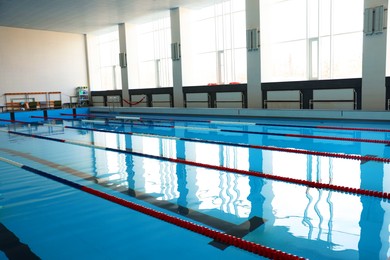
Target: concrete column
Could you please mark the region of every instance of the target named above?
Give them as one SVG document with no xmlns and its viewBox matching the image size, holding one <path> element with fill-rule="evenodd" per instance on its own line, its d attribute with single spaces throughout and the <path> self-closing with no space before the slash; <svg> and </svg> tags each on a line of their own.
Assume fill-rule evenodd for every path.
<svg viewBox="0 0 390 260">
<path fill-rule="evenodd" d="M 128 73 L 127 64 L 127 43 L 126 38 L 127 40 L 127 34 L 126 29 L 127 25 L 124 23 L 118 25 L 119 41 L 119 45 L 120 53 L 118 56 L 118 60 L 121 53 L 122 55 L 123 53 L 125 62 L 124 64 L 120 64 L 121 66 L 121 71 L 122 91 L 122 98 L 128 101 L 130 100 L 129 95 Z M 123 106 L 129 106 L 127 103 L 122 101 Z"/>
<path fill-rule="evenodd" d="M 262 103 L 261 80 L 261 57 L 260 46 L 257 50 L 247 51 L 247 82 L 248 108 L 262 108 Z M 247 29 L 260 29 L 260 0 L 246 0 L 246 25 Z"/>
<path fill-rule="evenodd" d="M 367 35 L 364 32 L 363 41 L 363 56 L 362 79 L 362 110 L 384 110 L 386 105 L 385 98 L 385 87 L 386 65 L 386 45 L 387 31 L 385 28 L 382 33 Z M 371 8 L 383 5 L 386 10 L 388 7 L 388 0 L 364 0 L 364 8 Z M 385 23 L 383 27 L 386 27 Z"/>
<path fill-rule="evenodd" d="M 182 89 L 183 87 L 182 64 L 182 57 L 177 58 L 176 60 L 172 59 L 173 85 L 173 91 L 174 107 L 184 107 L 183 97 L 183 93 Z M 171 39 L 172 44 L 177 43 L 181 53 L 182 48 L 181 39 L 181 18 L 182 8 L 175 8 L 170 10 L 171 28 Z"/>
</svg>

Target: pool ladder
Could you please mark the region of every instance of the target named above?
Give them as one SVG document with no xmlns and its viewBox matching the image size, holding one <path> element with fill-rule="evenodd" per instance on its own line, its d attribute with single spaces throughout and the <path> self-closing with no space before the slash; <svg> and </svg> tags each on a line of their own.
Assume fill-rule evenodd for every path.
<svg viewBox="0 0 390 260">
<path fill-rule="evenodd" d="M 109 112 L 115 112 L 115 102 L 107 102 L 107 104 L 109 108 Z"/>
</svg>

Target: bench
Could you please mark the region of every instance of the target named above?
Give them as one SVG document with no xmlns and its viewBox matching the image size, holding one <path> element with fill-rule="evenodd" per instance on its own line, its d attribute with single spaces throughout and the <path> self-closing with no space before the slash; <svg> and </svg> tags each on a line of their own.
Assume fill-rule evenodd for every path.
<svg viewBox="0 0 390 260">
<path fill-rule="evenodd" d="M 60 100 L 52 100 L 48 102 L 44 101 L 38 102 L 40 101 L 37 101 L 27 102 L 28 106 L 24 105 L 24 106 L 19 102 L 7 102 L 5 107 L 7 111 L 12 111 L 29 110 L 48 109 L 58 109 L 62 108 L 62 101 Z"/>
<path fill-rule="evenodd" d="M 21 106 L 20 102 L 7 102 L 6 105 L 6 110 L 9 111 L 22 110 L 22 106 Z"/>
</svg>

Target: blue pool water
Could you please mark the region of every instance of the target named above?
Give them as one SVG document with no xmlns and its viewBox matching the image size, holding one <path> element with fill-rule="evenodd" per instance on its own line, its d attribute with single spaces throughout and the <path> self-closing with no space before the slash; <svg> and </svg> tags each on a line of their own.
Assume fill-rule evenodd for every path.
<svg viewBox="0 0 390 260">
<path fill-rule="evenodd" d="M 390 131 L 347 130 L 339 128 L 353 128 L 390 129 L 389 123 L 375 122 L 235 118 L 141 115 L 120 115 L 131 117 L 141 117 L 143 120 L 116 119 L 114 114 L 99 114 L 98 118 L 64 116 L 65 120 L 46 120 L 25 114 L 19 114 L 15 120 L 34 122 L 29 124 L 0 122 L 0 157 L 124 199 L 208 227 L 240 237 L 246 240 L 294 255 L 310 259 L 387 259 L 390 255 L 390 211 L 389 200 L 375 197 L 320 188 L 245 174 L 252 172 L 386 193 L 390 192 L 390 168 L 387 162 L 364 159 L 353 160 L 335 155 L 370 156 L 383 159 L 390 158 Z M 44 259 L 248 259 L 260 259 L 257 255 L 235 247 L 213 243 L 212 239 L 132 210 L 38 175 L 3 160 L 0 164 L 0 222 L 3 226 L 0 234 L 9 240 L 0 244 L 0 259 L 11 258 L 15 252 Z M 49 115 L 54 118 L 71 111 L 59 111 Z"/>
</svg>

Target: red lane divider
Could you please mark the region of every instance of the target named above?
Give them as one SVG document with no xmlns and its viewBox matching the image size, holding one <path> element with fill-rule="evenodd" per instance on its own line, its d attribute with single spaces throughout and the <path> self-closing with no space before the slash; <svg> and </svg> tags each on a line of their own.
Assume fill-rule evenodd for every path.
<svg viewBox="0 0 390 260">
<path fill-rule="evenodd" d="M 30 122 L 26 121 L 14 120 L 0 119 L 0 121 L 8 122 L 13 123 L 29 124 L 40 124 L 42 123 L 36 122 Z"/>
<path fill-rule="evenodd" d="M 258 172 L 252 171 L 229 168 L 222 166 L 218 166 L 205 164 L 196 162 L 188 161 L 181 159 L 176 159 L 172 158 L 168 161 L 179 163 L 200 167 L 224 171 L 232 172 L 245 175 L 260 177 L 274 180 L 302 185 L 315 188 L 318 188 L 336 191 L 375 197 L 386 199 L 390 199 L 390 193 L 382 192 L 378 191 L 366 190 L 358 188 L 353 188 L 344 186 L 340 186 L 332 184 L 323 183 L 291 178 Z"/>
<path fill-rule="evenodd" d="M 363 161 L 373 161 L 385 163 L 390 163 L 390 158 L 377 157 L 373 156 L 365 156 L 359 155 L 343 154 L 327 152 L 311 151 L 299 149 L 285 148 L 273 147 L 265 146 L 267 147 L 253 145 L 252 148 L 256 148 L 260 149 L 276 151 L 292 153 L 311 155 L 329 157 L 344 159 L 356 160 Z"/>
<path fill-rule="evenodd" d="M 59 115 L 66 116 L 81 117 L 88 117 L 93 118 L 98 117 L 105 118 L 110 117 L 111 119 L 111 116 L 96 115 L 88 114 L 72 114 L 66 113 L 62 113 Z"/>
<path fill-rule="evenodd" d="M 353 138 L 347 138 L 328 136 L 316 136 L 312 135 L 292 134 L 288 134 L 276 133 L 268 132 L 248 131 L 236 130 L 224 129 L 220 129 L 221 132 L 239 133 L 254 134 L 263 135 L 276 136 L 289 137 L 300 138 L 317 139 L 334 140 L 341 141 L 362 142 L 377 143 L 386 144 L 390 144 L 390 141 L 384 140 L 369 139 Z"/>
<path fill-rule="evenodd" d="M 357 128 L 351 127 L 340 127 L 322 126 L 316 126 L 316 128 L 324 129 L 341 130 L 345 130 L 360 131 L 364 131 L 381 132 L 390 132 L 390 129 L 384 129 L 366 128 L 361 128 L 355 127 Z"/>
<path fill-rule="evenodd" d="M 327 152 L 311 151 L 299 149 L 285 148 L 267 146 L 253 145 L 248 145 L 229 143 L 225 143 L 213 141 L 209 141 L 203 140 L 201 141 L 197 140 L 193 140 L 190 138 L 178 138 L 178 139 L 186 141 L 203 142 L 208 143 L 212 143 L 226 145 L 244 146 L 249 148 L 260 149 L 275 151 L 302 154 L 320 156 L 347 159 L 365 161 L 373 161 L 385 163 L 390 163 L 390 158 L 377 157 L 371 156 L 351 155 Z M 14 122 L 26 124 L 40 124 L 35 122 L 30 122 L 11 120 L 0 119 L 0 121 Z M 109 130 L 103 130 L 95 128 L 79 128 L 82 129 L 95 131 L 108 132 L 114 132 Z M 130 134 L 136 134 L 131 132 L 119 132 L 117 133 Z M 65 128 L 69 128 L 80 129 L 77 127 L 73 127 L 65 126 Z M 374 140 L 369 140 L 372 141 Z"/>
<path fill-rule="evenodd" d="M 220 145 L 224 145 L 240 147 L 258 149 L 299 154 L 311 155 L 329 157 L 335 158 L 355 160 L 364 161 L 373 161 L 385 163 L 390 163 L 390 158 L 356 155 L 345 154 L 326 152 L 312 151 L 300 149 L 286 148 L 267 146 L 258 145 L 254 145 L 239 143 L 224 142 L 220 141 L 206 140 L 193 138 L 175 137 L 176 140 L 188 141 L 192 142 L 205 143 Z M 130 135 L 138 135 L 142 136 L 143 135 L 135 132 L 129 132 L 113 130 L 94 128 L 81 127 L 69 126 L 64 126 L 64 128 L 71 129 L 83 130 L 100 132 L 109 133 L 123 134 Z M 164 138 L 170 138 L 173 136 L 159 135 L 153 135 L 151 134 L 147 137 Z"/>
<path fill-rule="evenodd" d="M 355 142 L 361 142 L 374 143 L 390 145 L 390 141 L 386 140 L 373 139 L 353 138 L 336 137 L 330 136 L 317 136 L 298 134 L 285 134 L 279 133 L 263 132 L 253 131 L 235 130 L 213 128 L 210 129 L 217 129 L 221 131 L 222 132 L 243 133 L 251 134 L 268 135 L 299 138 L 317 139 L 328 140 L 346 141 Z M 150 124 L 150 126 L 161 127 L 158 125 Z M 136 120 L 139 121 L 144 121 L 142 120 L 144 119 L 140 118 Z M 203 122 L 212 122 L 207 120 L 206 120 Z M 175 125 L 171 127 L 175 128 Z M 146 125 L 141 125 L 144 126 Z M 166 127 L 168 126 L 163 126 Z"/>
<path fill-rule="evenodd" d="M 45 136 L 34 135 L 30 134 L 7 130 L 0 130 L 0 131 L 12 134 L 30 137 L 64 143 L 104 150 L 109 151 L 128 154 L 162 161 L 166 161 L 205 168 L 251 176 L 259 177 L 263 178 L 306 186 L 310 187 L 319 188 L 337 191 L 376 197 L 386 199 L 390 199 L 390 193 L 378 191 L 366 190 L 362 189 L 323 183 L 280 176 L 247 170 L 243 170 L 221 166 L 206 164 L 177 158 L 173 158 L 136 152 L 132 150 L 125 150 L 114 148 L 99 146 L 89 143 L 75 142 L 62 139 Z"/>
<path fill-rule="evenodd" d="M 164 213 L 156 210 L 145 207 L 140 205 L 111 195 L 85 186 L 81 190 L 99 197 L 137 211 L 183 228 L 211 238 L 215 240 L 253 253 L 262 256 L 272 259 L 306 259 L 301 257 L 300 257 L 252 242 L 218 231 L 211 229 L 207 227 L 190 222 Z"/>
<path fill-rule="evenodd" d="M 262 256 L 272 259 L 295 259 L 300 260 L 305 258 L 300 257 L 268 247 L 252 242 L 203 226 L 167 214 L 123 199 L 109 194 L 54 175 L 26 165 L 0 157 L 0 161 L 4 162 L 57 182 L 82 191 L 106 200 L 131 209 L 164 221 L 186 229 L 211 238 L 215 240 L 253 253 Z"/>
<path fill-rule="evenodd" d="M 291 134 L 285 134 L 285 136 L 292 137 L 304 138 L 315 139 L 334 140 L 343 141 L 362 142 L 377 143 L 386 144 L 390 144 L 390 141 L 386 140 L 371 139 L 353 138 L 336 137 L 326 136 L 313 136 L 309 135 Z"/>
<path fill-rule="evenodd" d="M 383 132 L 390 132 L 390 129 L 368 128 L 351 127 L 347 127 L 325 126 L 313 126 L 303 125 L 281 124 L 275 124 L 259 123 L 255 123 L 256 125 L 261 126 L 272 126 L 283 127 L 304 128 L 322 129 L 335 130 L 356 131 L 362 131 Z M 177 121 L 194 122 L 217 123 L 217 121 L 207 120 L 199 120 L 177 119 L 172 119 L 174 118 L 169 119 L 157 118 L 159 119 L 147 118 L 142 119 L 151 121 L 155 120 L 172 122 Z M 80 114 L 65 114 L 63 115 L 82 116 L 98 117 L 102 115 Z"/>
<path fill-rule="evenodd" d="M 31 116 L 31 118 L 37 118 L 44 119 L 59 120 L 79 120 L 77 119 L 71 118 L 67 118 L 53 117 L 37 116 Z"/>
</svg>

